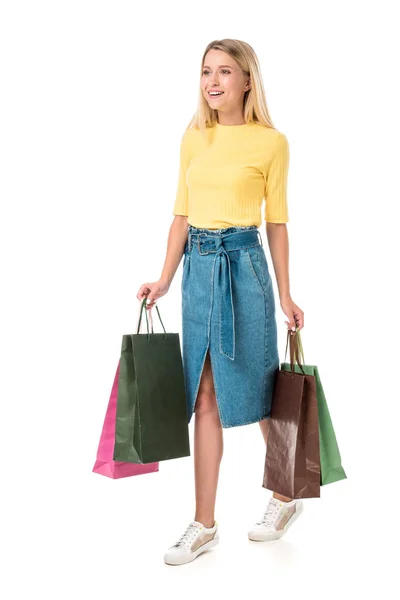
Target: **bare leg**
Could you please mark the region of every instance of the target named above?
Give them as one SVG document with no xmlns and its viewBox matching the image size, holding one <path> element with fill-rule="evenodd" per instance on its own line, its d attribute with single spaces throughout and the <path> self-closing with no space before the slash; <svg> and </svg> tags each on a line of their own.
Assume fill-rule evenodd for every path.
<svg viewBox="0 0 400 600">
<path fill-rule="evenodd" d="M 269 419 L 264 419 L 261 421 L 259 421 L 259 423 L 264 439 L 266 445 L 267 445 L 268 431 L 269 423 Z M 273 497 L 283 502 L 288 502 L 292 500 L 292 499 L 274 492 Z"/>
<path fill-rule="evenodd" d="M 223 433 L 218 411 L 216 400 L 209 352 L 207 352 L 195 407 L 194 459 L 195 469 L 196 509 L 195 520 L 200 521 L 206 527 L 212 527 L 215 521 L 214 514 L 220 464 L 223 453 Z"/>
</svg>

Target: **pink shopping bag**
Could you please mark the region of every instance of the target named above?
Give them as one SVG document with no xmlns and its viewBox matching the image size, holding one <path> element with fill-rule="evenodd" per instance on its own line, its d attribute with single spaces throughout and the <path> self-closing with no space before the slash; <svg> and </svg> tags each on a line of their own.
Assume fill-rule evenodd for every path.
<svg viewBox="0 0 400 600">
<path fill-rule="evenodd" d="M 105 417 L 102 431 L 99 443 L 96 460 L 92 472 L 97 473 L 115 479 L 159 471 L 159 463 L 136 464 L 132 463 L 113 461 L 113 455 L 115 440 L 116 412 L 117 406 L 118 391 L 119 369 L 120 365 L 119 362 L 117 368 Z"/>
</svg>

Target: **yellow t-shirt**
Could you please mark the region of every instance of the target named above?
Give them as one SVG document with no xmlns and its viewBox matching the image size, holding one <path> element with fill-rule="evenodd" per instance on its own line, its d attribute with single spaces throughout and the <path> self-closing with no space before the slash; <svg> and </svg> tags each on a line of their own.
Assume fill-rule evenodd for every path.
<svg viewBox="0 0 400 600">
<path fill-rule="evenodd" d="M 180 164 L 177 193 L 173 210 L 173 215 L 185 215 L 192 226 L 201 228 L 218 229 L 234 226 L 260 226 L 263 218 L 269 223 L 288 223 L 287 188 L 287 181 L 289 158 L 289 148 L 286 136 L 278 130 L 253 122 L 240 125 L 222 125 L 217 123 L 212 127 L 206 129 L 206 136 L 204 140 L 199 129 L 192 128 L 185 131 L 181 139 L 180 152 Z M 265 205 L 261 214 L 261 206 L 264 198 Z"/>
</svg>

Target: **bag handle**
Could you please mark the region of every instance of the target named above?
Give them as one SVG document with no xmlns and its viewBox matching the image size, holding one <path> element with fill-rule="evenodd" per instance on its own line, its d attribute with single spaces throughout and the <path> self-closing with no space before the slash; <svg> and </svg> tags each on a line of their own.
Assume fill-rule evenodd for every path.
<svg viewBox="0 0 400 600">
<path fill-rule="evenodd" d="M 295 347 L 296 348 L 297 356 L 301 358 L 303 364 L 305 363 L 304 354 L 302 343 L 301 339 L 300 330 L 301 329 L 297 328 L 295 334 L 293 338 Z"/>
<path fill-rule="evenodd" d="M 288 342 L 290 349 L 290 363 L 291 371 L 295 373 L 294 365 L 296 362 L 305 376 L 306 374 L 302 366 L 305 362 L 299 327 L 294 332 L 288 329 L 287 335 L 287 339 L 284 362 L 286 361 Z"/>
<path fill-rule="evenodd" d="M 148 340 L 150 335 L 149 330 L 149 325 L 147 312 L 149 314 L 151 325 L 151 333 L 154 334 L 153 322 L 151 312 L 152 309 L 146 310 L 145 308 L 145 313 L 147 328 Z M 141 304 L 137 328 L 137 333 L 139 335 L 142 318 L 143 310 L 145 306 L 147 301 L 147 297 L 144 297 Z M 161 318 L 159 310 L 157 304 L 155 304 L 156 310 L 165 334 L 164 339 L 166 338 L 167 334 Z"/>
</svg>

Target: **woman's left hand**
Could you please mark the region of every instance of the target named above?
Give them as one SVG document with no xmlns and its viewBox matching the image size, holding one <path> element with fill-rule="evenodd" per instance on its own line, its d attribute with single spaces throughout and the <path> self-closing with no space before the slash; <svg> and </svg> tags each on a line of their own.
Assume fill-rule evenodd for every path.
<svg viewBox="0 0 400 600">
<path fill-rule="evenodd" d="M 289 321 L 285 321 L 285 323 L 289 329 L 295 330 L 296 328 L 301 329 L 304 327 L 304 313 L 294 302 L 291 297 L 286 297 L 280 301 L 281 308 Z"/>
</svg>

